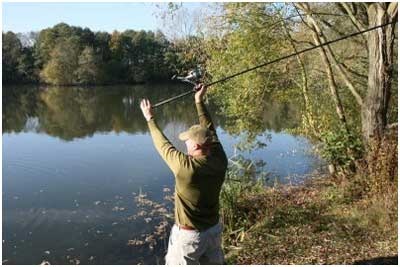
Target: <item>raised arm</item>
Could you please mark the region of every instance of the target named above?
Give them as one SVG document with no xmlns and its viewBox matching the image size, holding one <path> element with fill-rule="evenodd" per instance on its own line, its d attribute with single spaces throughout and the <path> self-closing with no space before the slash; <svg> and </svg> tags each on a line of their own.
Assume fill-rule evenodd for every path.
<svg viewBox="0 0 400 267">
<path fill-rule="evenodd" d="M 212 135 L 212 142 L 219 142 L 217 136 L 215 127 L 213 123 L 210 115 L 204 103 L 203 98 L 207 91 L 207 87 L 200 85 L 200 89 L 196 92 L 195 97 L 195 99 L 196 107 L 199 118 L 200 125 L 201 125 L 209 129 Z"/>
<path fill-rule="evenodd" d="M 153 116 L 149 100 L 146 99 L 142 100 L 140 105 L 144 116 L 147 122 L 154 145 L 161 156 L 167 164 L 172 171 L 176 174 L 183 165 L 184 167 L 187 162 L 187 156 L 183 153 L 176 149 L 171 143 L 165 136 L 159 128 Z"/>
</svg>

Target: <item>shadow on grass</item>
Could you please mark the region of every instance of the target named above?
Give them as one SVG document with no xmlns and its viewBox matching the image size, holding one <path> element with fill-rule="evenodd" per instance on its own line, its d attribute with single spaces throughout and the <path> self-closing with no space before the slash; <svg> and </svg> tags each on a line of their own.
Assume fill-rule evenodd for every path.
<svg viewBox="0 0 400 267">
<path fill-rule="evenodd" d="M 381 257 L 370 259 L 356 261 L 355 260 L 354 265 L 397 265 L 398 263 L 398 255 L 394 255 L 396 256 L 388 257 Z"/>
</svg>

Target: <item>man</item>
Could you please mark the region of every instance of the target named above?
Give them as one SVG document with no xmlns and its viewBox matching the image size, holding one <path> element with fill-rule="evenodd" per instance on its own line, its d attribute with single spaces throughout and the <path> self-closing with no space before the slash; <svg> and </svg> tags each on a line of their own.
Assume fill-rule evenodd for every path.
<svg viewBox="0 0 400 267">
<path fill-rule="evenodd" d="M 223 264 L 224 258 L 221 245 L 222 225 L 219 221 L 219 196 L 227 167 L 227 158 L 222 146 L 217 138 L 216 131 L 209 114 L 203 101 L 207 88 L 200 85 L 195 95 L 195 101 L 200 124 L 192 126 L 189 130 L 180 134 L 179 138 L 186 143 L 187 155 L 177 150 L 162 133 L 155 121 L 149 100 L 145 99 L 141 101 L 141 108 L 144 116 L 147 121 L 154 144 L 157 150 L 174 174 L 176 183 L 175 190 L 175 224 L 171 231 L 166 259 L 166 265 L 207 264 Z"/>
</svg>

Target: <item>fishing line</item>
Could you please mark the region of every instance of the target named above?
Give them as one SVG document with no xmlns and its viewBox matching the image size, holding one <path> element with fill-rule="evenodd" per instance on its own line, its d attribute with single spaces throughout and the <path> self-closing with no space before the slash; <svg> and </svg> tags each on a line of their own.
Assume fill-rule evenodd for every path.
<svg viewBox="0 0 400 267">
<path fill-rule="evenodd" d="M 224 82 L 235 77 L 257 69 L 292 57 L 318 48 L 356 36 L 388 25 L 396 23 L 396 21 L 392 21 L 390 22 L 360 31 L 338 38 L 313 47 L 307 48 L 303 50 L 278 58 L 250 68 L 246 69 L 242 71 L 223 78 L 209 83 L 203 85 L 207 87 L 215 84 Z M 196 85 L 192 90 L 170 98 L 164 100 L 155 104 L 151 107 L 155 108 L 178 99 L 196 92 Z"/>
</svg>

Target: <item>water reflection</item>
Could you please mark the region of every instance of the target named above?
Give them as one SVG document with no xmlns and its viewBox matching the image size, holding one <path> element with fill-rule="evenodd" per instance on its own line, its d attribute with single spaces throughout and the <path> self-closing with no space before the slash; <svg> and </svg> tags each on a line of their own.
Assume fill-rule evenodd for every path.
<svg viewBox="0 0 400 267">
<path fill-rule="evenodd" d="M 108 132 L 113 131 L 117 133 L 122 131 L 134 134 L 147 132 L 147 125 L 141 114 L 138 103 L 141 98 L 148 97 L 155 101 L 168 97 L 187 88 L 174 85 L 153 85 L 151 86 L 140 85 L 136 86 L 129 86 L 85 88 L 76 87 L 72 88 L 62 87 L 48 87 L 44 89 L 28 87 L 3 88 L 3 133 L 30 131 L 41 132 L 67 140 L 91 136 L 97 132 Z M 193 123 L 193 113 L 187 112 L 193 102 L 186 99 L 163 107 L 157 111 L 159 124 L 164 127 L 167 122 L 179 121 L 187 126 Z"/>
<path fill-rule="evenodd" d="M 141 114 L 139 103 L 140 99 L 147 97 L 154 103 L 189 89 L 186 86 L 171 84 L 153 84 L 155 85 L 113 86 L 88 88 L 78 87 L 48 87 L 42 88 L 29 86 L 3 87 L 3 133 L 7 133 L 27 131 L 43 133 L 60 138 L 67 141 L 92 135 L 97 132 L 111 132 L 144 133 L 148 131 L 146 123 Z M 262 118 L 262 122 L 250 129 L 252 133 L 260 134 L 267 130 L 280 131 L 286 128 L 291 128 L 298 123 L 298 113 L 293 105 L 270 102 L 265 109 Z M 161 107 L 156 110 L 157 120 L 160 126 L 164 128 L 167 123 L 179 123 L 185 128 L 193 124 L 195 120 L 194 106 L 192 98 L 188 97 Z M 231 134 L 242 134 L 235 131 L 235 118 L 225 118 L 223 112 L 215 117 L 216 123 Z"/>
</svg>

